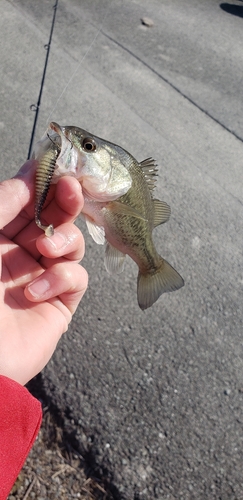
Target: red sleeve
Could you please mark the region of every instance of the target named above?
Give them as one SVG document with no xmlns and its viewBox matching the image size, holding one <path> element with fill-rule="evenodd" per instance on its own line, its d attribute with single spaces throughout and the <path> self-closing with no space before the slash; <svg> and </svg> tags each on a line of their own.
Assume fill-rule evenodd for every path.
<svg viewBox="0 0 243 500">
<path fill-rule="evenodd" d="M 34 442 L 40 427 L 42 418 L 41 403 L 31 395 L 28 390 L 16 382 L 4 376 L 0 376 L 0 500 L 6 500 L 32 446 Z"/>
</svg>

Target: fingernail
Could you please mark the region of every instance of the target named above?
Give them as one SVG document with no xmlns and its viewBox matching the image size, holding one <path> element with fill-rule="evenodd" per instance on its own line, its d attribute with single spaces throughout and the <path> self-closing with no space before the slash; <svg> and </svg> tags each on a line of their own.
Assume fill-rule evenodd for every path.
<svg viewBox="0 0 243 500">
<path fill-rule="evenodd" d="M 54 235 L 48 238 L 48 240 L 53 247 L 57 250 L 58 250 L 66 246 L 67 244 L 67 240 L 65 236 L 62 233 L 58 232 L 54 232 Z"/>
<path fill-rule="evenodd" d="M 31 294 L 33 297 L 38 298 L 44 295 L 50 288 L 50 283 L 44 278 L 36 280 L 28 286 L 28 290 Z"/>
</svg>

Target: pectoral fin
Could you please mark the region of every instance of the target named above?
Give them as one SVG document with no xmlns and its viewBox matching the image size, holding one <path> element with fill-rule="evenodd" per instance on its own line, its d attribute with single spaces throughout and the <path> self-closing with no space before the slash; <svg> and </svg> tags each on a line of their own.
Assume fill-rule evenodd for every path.
<svg viewBox="0 0 243 500">
<path fill-rule="evenodd" d="M 108 209 L 112 211 L 119 214 L 137 218 L 142 220 L 147 221 L 147 219 L 145 218 L 137 211 L 132 207 L 118 201 L 111 201 L 107 206 Z"/>
<path fill-rule="evenodd" d="M 118 250 L 107 242 L 106 246 L 105 257 L 105 267 L 108 273 L 111 274 L 119 274 L 123 271 L 125 258 L 126 255 Z"/>
<path fill-rule="evenodd" d="M 104 227 L 96 225 L 88 216 L 85 216 L 85 218 L 87 226 L 89 233 L 92 237 L 94 241 L 98 244 L 103 245 L 105 242 L 105 232 Z"/>
</svg>

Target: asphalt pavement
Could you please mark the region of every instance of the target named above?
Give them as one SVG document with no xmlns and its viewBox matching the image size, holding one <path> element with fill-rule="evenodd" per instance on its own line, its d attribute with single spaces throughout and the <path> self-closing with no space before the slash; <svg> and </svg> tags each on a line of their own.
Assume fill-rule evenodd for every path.
<svg viewBox="0 0 243 500">
<path fill-rule="evenodd" d="M 124 274 L 117 276 L 107 276 L 103 261 L 103 249 L 92 241 L 82 221 L 77 221 L 86 239 L 86 254 L 83 262 L 89 274 L 89 288 L 52 360 L 38 379 L 53 405 L 62 416 L 65 431 L 96 472 L 107 479 L 115 499 L 124 500 L 213 500 L 243 500 L 243 320 L 242 305 L 243 139 L 243 108 L 242 85 L 243 51 L 243 2 L 236 0 L 222 3 L 214 0 L 150 0 L 59 0 L 56 21 L 36 134 L 36 139 L 42 135 L 51 119 L 63 124 L 76 125 L 124 147 L 139 160 L 153 155 L 160 167 L 155 196 L 170 204 L 172 214 L 169 222 L 155 229 L 154 234 L 157 249 L 183 276 L 186 286 L 177 292 L 163 295 L 154 306 L 145 312 L 139 310 L 136 298 L 137 266 L 127 258 Z M 53 1 L 1 0 L 0 5 L 0 54 L 1 82 L 0 89 L 1 179 L 14 174 L 27 156 L 34 115 L 29 106 L 37 101 L 51 24 Z M 153 20 L 153 27 L 143 25 L 141 20 L 145 15 Z"/>
</svg>

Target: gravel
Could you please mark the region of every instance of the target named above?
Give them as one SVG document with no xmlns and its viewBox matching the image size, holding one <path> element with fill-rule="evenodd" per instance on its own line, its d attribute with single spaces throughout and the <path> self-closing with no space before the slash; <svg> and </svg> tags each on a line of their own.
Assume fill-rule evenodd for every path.
<svg viewBox="0 0 243 500">
<path fill-rule="evenodd" d="M 44 500 L 56 500 L 57 497 L 61 500 L 77 499 L 84 500 L 113 500 L 113 496 L 108 490 L 107 486 L 102 478 L 95 477 L 91 467 L 85 460 L 77 450 L 75 450 L 67 439 L 59 422 L 57 416 L 53 414 L 52 407 L 43 402 L 43 421 L 39 434 L 22 470 L 17 479 L 7 500 L 29 500 L 33 499 Z"/>
</svg>

